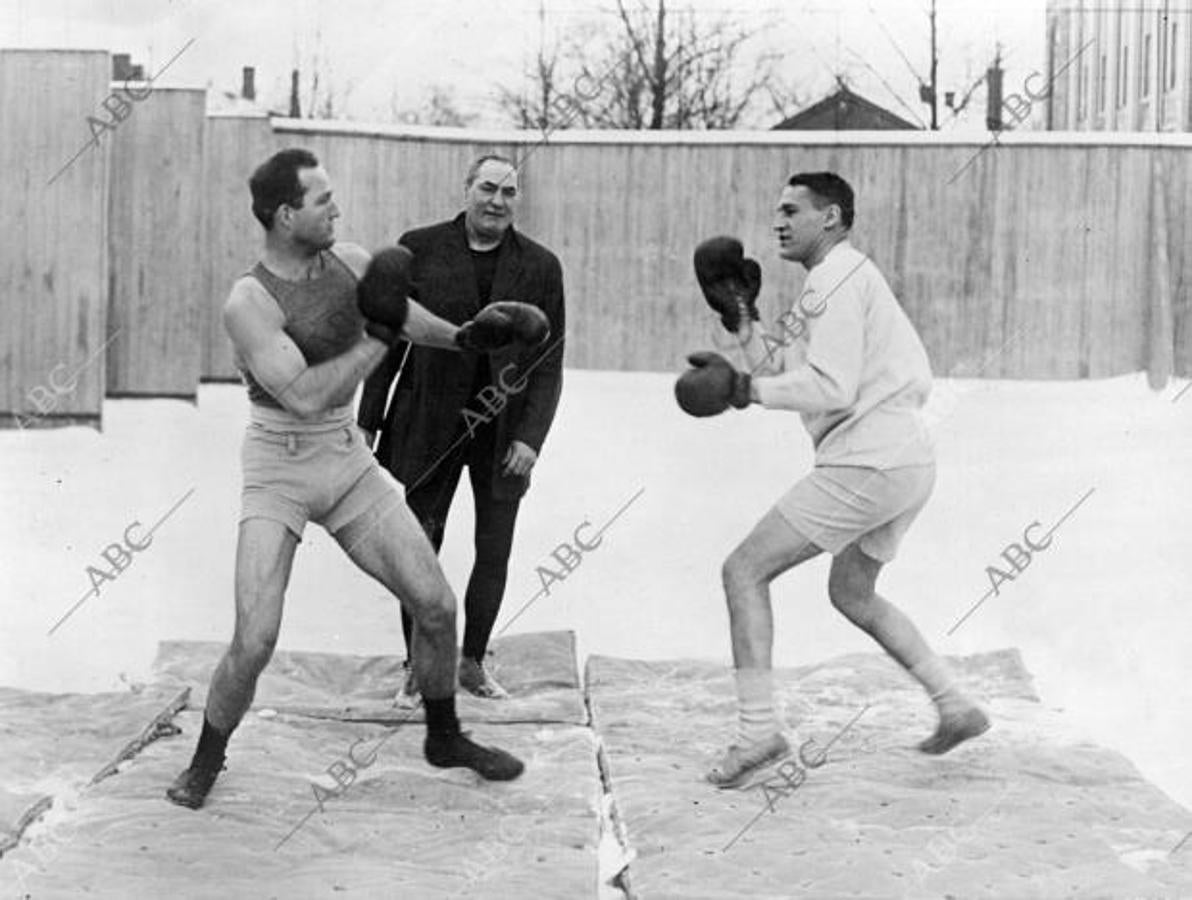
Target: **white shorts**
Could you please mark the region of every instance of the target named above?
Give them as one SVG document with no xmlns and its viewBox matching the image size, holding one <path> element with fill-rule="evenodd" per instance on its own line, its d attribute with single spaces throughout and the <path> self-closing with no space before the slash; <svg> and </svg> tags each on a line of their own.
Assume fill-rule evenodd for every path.
<svg viewBox="0 0 1192 900">
<path fill-rule="evenodd" d="M 834 556 L 855 542 L 871 558 L 887 564 L 893 559 L 903 536 L 932 493 L 936 475 L 935 464 L 881 470 L 863 467 L 818 466 L 778 501 L 774 508 L 803 536 Z"/>
</svg>

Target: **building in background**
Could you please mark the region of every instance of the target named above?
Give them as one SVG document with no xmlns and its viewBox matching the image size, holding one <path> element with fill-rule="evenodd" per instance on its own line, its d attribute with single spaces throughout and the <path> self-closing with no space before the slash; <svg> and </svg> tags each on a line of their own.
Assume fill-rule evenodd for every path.
<svg viewBox="0 0 1192 900">
<path fill-rule="evenodd" d="M 1052 89 L 1047 97 L 1045 126 L 1049 130 L 1088 131 L 1192 131 L 1192 0 L 1047 0 L 1048 80 L 1027 89 L 1041 95 L 1051 83 Z"/>
<path fill-rule="evenodd" d="M 772 130 L 920 130 L 917 126 L 850 90 L 842 80 L 838 80 L 838 89 L 832 94 L 773 126 Z"/>
</svg>

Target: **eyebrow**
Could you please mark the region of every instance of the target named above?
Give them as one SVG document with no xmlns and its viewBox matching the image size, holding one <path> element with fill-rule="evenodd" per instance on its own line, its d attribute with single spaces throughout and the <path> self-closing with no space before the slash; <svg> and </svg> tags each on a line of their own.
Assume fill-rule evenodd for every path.
<svg viewBox="0 0 1192 900">
<path fill-rule="evenodd" d="M 516 191 L 517 189 L 516 185 L 510 184 L 503 180 L 500 182 L 495 182 L 490 180 L 486 180 L 480 183 L 482 188 L 493 190 L 499 189 Z"/>
</svg>

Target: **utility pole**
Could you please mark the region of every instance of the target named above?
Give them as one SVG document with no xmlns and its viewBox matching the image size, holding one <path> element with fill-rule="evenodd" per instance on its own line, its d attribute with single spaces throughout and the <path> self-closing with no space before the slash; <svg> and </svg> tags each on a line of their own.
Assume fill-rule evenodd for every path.
<svg viewBox="0 0 1192 900">
<path fill-rule="evenodd" d="M 931 130 L 938 130 L 938 86 L 937 82 L 938 62 L 936 16 L 936 0 L 931 0 L 930 22 L 931 42 L 930 89 L 931 119 Z"/>
<path fill-rule="evenodd" d="M 552 100 L 551 94 L 554 87 L 553 77 L 546 77 L 546 55 L 545 0 L 540 0 L 538 13 L 539 25 L 539 47 L 537 63 L 538 74 L 542 87 L 542 94 L 541 98 L 542 110 L 538 124 L 544 135 L 551 126 L 549 119 L 549 111 Z"/>
<path fill-rule="evenodd" d="M 1003 71 L 1001 65 L 1001 46 L 999 41 L 996 46 L 995 58 L 986 75 L 987 97 L 986 128 L 992 132 L 999 132 L 1005 128 L 1001 118 L 1002 108 L 1002 81 Z"/>
<path fill-rule="evenodd" d="M 658 0 L 658 4 L 653 69 L 653 85 L 651 129 L 659 130 L 663 128 L 667 90 L 667 62 L 665 54 L 665 0 Z"/>
<path fill-rule="evenodd" d="M 936 14 L 936 0 L 931 0 L 929 16 L 930 30 L 930 56 L 929 81 L 926 85 L 919 76 L 919 94 L 921 102 L 928 104 L 931 110 L 930 125 L 930 130 L 938 130 L 938 60 Z"/>
</svg>

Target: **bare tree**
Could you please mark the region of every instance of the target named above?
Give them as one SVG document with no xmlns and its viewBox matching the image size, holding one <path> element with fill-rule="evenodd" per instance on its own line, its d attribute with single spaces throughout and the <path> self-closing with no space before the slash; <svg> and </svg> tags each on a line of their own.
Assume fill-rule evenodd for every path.
<svg viewBox="0 0 1192 900">
<path fill-rule="evenodd" d="M 312 72 L 309 83 L 309 98 L 306 108 L 306 118 L 323 119 L 342 118 L 348 100 L 355 86 L 351 81 L 340 87 L 335 84 L 329 76 L 322 76 L 316 67 Z"/>
<path fill-rule="evenodd" d="M 291 74 L 289 109 L 299 117 L 319 119 L 332 119 L 343 116 L 348 100 L 356 85 L 354 81 L 339 83 L 335 76 L 333 62 L 324 49 L 321 24 L 316 22 L 313 39 L 313 50 L 307 52 L 295 51 L 296 64 Z"/>
<path fill-rule="evenodd" d="M 764 91 L 769 102 L 769 107 L 773 112 L 778 121 L 784 121 L 806 106 L 806 102 L 802 94 L 794 85 L 775 77 L 767 80 L 764 86 Z"/>
<path fill-rule="evenodd" d="M 541 50 L 529 78 L 532 88 L 527 94 L 503 90 L 503 105 L 521 127 L 550 128 L 576 124 L 592 128 L 627 129 L 727 129 L 741 126 L 754 106 L 763 101 L 777 58 L 765 53 L 748 66 L 744 51 L 756 32 L 722 18 L 708 21 L 691 9 L 676 10 L 665 0 L 634 0 L 631 8 L 625 0 L 617 0 L 613 23 L 601 37 L 571 46 L 566 52 Z M 570 82 L 561 72 L 577 69 L 578 77 Z"/>
<path fill-rule="evenodd" d="M 529 91 L 517 91 L 504 86 L 498 87 L 498 101 L 501 108 L 513 121 L 516 127 L 526 129 L 552 130 L 570 124 L 562 119 L 558 109 L 562 95 L 559 86 L 561 79 L 560 55 L 557 49 L 547 50 L 543 46 L 536 55 L 533 66 L 526 79 L 530 87 Z"/>
<path fill-rule="evenodd" d="M 547 132 L 580 124 L 590 125 L 585 109 L 595 92 L 584 88 L 592 83 L 587 60 L 589 56 L 588 47 L 608 37 L 589 23 L 570 30 L 564 42 L 548 42 L 544 2 L 539 8 L 540 28 L 539 49 L 524 76 L 522 87 L 516 90 L 505 86 L 498 87 L 497 96 L 498 104 L 517 127 Z"/>
<path fill-rule="evenodd" d="M 459 111 L 453 88 L 434 83 L 430 88 L 422 105 L 416 108 L 397 111 L 395 117 L 397 121 L 408 124 L 416 124 L 447 127 L 469 127 L 475 120 L 477 116 Z M 391 102 L 391 109 L 395 108 Z"/>
</svg>

